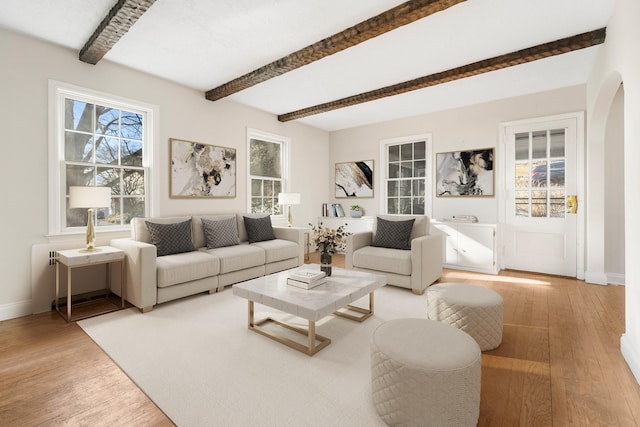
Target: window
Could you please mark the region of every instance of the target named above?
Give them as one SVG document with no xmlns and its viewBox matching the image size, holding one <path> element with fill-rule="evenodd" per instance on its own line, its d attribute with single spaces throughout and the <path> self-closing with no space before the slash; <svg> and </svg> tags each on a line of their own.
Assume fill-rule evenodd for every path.
<svg viewBox="0 0 640 427">
<path fill-rule="evenodd" d="M 52 118 L 53 133 L 52 137 L 50 189 L 52 211 L 50 227 L 50 234 L 80 231 L 87 223 L 87 209 L 69 209 L 69 186 L 102 186 L 111 188 L 111 206 L 94 209 L 94 222 L 98 231 L 127 228 L 131 218 L 150 215 L 149 189 L 150 185 L 151 126 L 154 107 L 138 105 L 86 90 L 51 82 Z"/>
<path fill-rule="evenodd" d="M 557 129 L 518 133 L 515 136 L 515 215 L 521 217 L 544 218 L 563 218 L 565 214 L 565 145 L 566 135 L 565 128 Z"/>
<path fill-rule="evenodd" d="M 285 182 L 287 173 L 286 162 L 289 139 L 284 137 L 269 134 L 255 130 L 248 129 L 249 173 L 249 199 L 250 213 L 268 213 L 272 215 L 282 215 L 282 208 L 278 203 L 278 193 L 285 191 Z"/>
<path fill-rule="evenodd" d="M 431 135 L 421 135 L 413 137 L 384 140 L 381 144 L 381 158 L 384 159 L 383 185 L 381 186 L 384 193 L 382 210 L 388 214 L 422 215 L 430 213 L 430 192 L 431 183 L 429 178 L 432 174 L 430 169 L 431 161 Z"/>
</svg>

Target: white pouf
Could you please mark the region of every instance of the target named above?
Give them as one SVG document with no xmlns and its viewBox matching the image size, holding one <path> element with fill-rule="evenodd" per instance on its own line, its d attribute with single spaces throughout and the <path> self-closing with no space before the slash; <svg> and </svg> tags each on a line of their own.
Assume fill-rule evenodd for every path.
<svg viewBox="0 0 640 427">
<path fill-rule="evenodd" d="M 392 320 L 382 324 L 373 333 L 371 344 L 371 367 L 373 400 L 377 412 L 388 425 L 417 426 L 476 426 L 479 416 L 481 377 L 481 352 L 477 343 L 468 335 L 449 325 L 427 319 L 409 319 Z"/>
<path fill-rule="evenodd" d="M 464 283 L 441 283 L 429 287 L 427 291 L 428 318 L 452 325 L 467 333 L 475 339 L 482 351 L 490 350 L 499 346 L 502 341 L 504 304 L 503 299 L 497 292 L 483 287 Z"/>
</svg>

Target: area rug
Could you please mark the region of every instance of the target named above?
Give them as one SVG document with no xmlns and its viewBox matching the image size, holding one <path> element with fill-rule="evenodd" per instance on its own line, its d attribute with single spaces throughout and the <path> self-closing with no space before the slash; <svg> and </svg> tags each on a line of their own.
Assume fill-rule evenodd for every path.
<svg viewBox="0 0 640 427">
<path fill-rule="evenodd" d="M 78 322 L 81 327 L 161 409 L 177 426 L 385 426 L 376 413 L 371 396 L 370 363 L 370 339 L 375 328 L 383 322 L 395 318 L 426 316 L 426 296 L 413 295 L 410 290 L 387 286 L 375 292 L 375 315 L 361 323 L 330 315 L 317 324 L 317 333 L 332 339 L 332 344 L 310 357 L 247 329 L 248 308 L 246 300 L 233 295 L 231 288 L 212 295 L 203 294 L 159 305 L 144 315 L 134 308 L 116 312 Z M 306 321 L 256 304 L 256 320 L 269 316 L 306 326 Z M 365 298 L 355 303 L 365 308 L 369 300 Z"/>
</svg>

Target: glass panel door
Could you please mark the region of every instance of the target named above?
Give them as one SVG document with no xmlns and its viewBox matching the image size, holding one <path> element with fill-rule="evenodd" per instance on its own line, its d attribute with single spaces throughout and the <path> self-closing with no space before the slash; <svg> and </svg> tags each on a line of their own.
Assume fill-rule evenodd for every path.
<svg viewBox="0 0 640 427">
<path fill-rule="evenodd" d="M 565 214 L 565 148 L 566 132 L 564 128 L 551 130 L 517 133 L 515 137 L 515 168 L 514 197 L 515 215 L 519 217 L 534 218 L 563 218 Z"/>
</svg>

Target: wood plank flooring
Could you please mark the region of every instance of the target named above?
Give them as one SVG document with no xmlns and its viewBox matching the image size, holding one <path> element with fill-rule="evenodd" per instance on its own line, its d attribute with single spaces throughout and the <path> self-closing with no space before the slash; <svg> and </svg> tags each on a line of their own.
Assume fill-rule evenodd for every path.
<svg viewBox="0 0 640 427">
<path fill-rule="evenodd" d="M 442 280 L 473 283 L 493 289 L 505 298 L 503 343 L 497 349 L 483 353 L 480 426 L 640 426 L 640 387 L 621 356 L 619 340 L 624 330 L 624 287 L 589 285 L 574 279 L 510 271 L 493 276 L 446 269 Z M 57 313 L 53 312 L 0 322 L 0 426 L 57 426 L 61 425 L 122 426 L 169 426 L 174 425 L 162 412 L 76 324 L 64 322 Z M 333 265 L 344 266 L 344 257 L 336 255 Z M 309 262 L 318 262 L 314 253 Z"/>
</svg>

